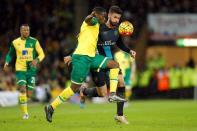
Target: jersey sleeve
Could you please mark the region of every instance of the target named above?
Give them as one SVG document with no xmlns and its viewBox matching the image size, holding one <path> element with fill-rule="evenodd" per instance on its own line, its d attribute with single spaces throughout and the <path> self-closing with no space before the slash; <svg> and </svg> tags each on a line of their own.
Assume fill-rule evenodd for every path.
<svg viewBox="0 0 197 131">
<path fill-rule="evenodd" d="M 36 52 L 38 53 L 38 57 L 37 57 L 40 63 L 43 59 L 44 59 L 45 55 L 41 46 L 40 45 L 39 41 L 37 40 L 35 48 L 36 48 Z"/>
<path fill-rule="evenodd" d="M 98 23 L 98 19 L 95 17 L 94 16 L 91 20 L 91 24 L 94 25 L 96 25 Z"/>
<path fill-rule="evenodd" d="M 119 48 L 123 51 L 129 53 L 130 53 L 130 49 L 127 47 L 126 46 L 122 41 L 122 39 L 123 38 L 119 37 L 117 43 L 118 48 Z"/>
<path fill-rule="evenodd" d="M 13 56 L 16 54 L 15 49 L 13 45 L 13 42 L 12 42 L 8 52 L 6 56 L 5 62 L 9 64 L 11 61 Z"/>
</svg>

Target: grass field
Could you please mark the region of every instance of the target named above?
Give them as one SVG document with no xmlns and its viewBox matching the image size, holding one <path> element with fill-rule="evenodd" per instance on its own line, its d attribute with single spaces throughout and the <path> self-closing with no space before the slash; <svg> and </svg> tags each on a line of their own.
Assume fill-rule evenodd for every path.
<svg viewBox="0 0 197 131">
<path fill-rule="evenodd" d="M 116 104 L 87 104 L 85 109 L 80 109 L 78 105 L 68 104 L 61 105 L 56 111 L 53 118 L 54 118 L 52 123 L 46 122 L 44 113 L 43 109 L 44 105 L 33 104 L 29 106 L 30 118 L 29 120 L 22 120 L 18 107 L 14 107 L 0 108 L 0 131 L 67 131 L 129 131 L 197 131 L 197 102 L 184 100 L 186 101 L 156 101 L 136 101 L 132 102 L 128 108 L 125 108 L 125 113 L 130 123 L 129 125 L 123 125 L 115 123 L 113 118 L 116 110 Z"/>
</svg>

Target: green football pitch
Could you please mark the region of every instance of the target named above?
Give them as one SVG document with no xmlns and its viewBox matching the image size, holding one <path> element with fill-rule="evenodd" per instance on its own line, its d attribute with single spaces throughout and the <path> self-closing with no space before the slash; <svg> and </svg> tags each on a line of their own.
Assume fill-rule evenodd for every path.
<svg viewBox="0 0 197 131">
<path fill-rule="evenodd" d="M 36 104 L 30 104 L 29 108 L 30 118 L 29 120 L 22 120 L 20 111 L 18 107 L 12 107 L 0 108 L 0 131 L 197 131 L 197 102 L 190 100 L 180 100 L 176 101 L 168 100 L 158 100 L 150 101 L 135 101 L 131 102 L 128 108 L 125 108 L 125 114 L 130 123 L 129 125 L 118 124 L 113 120 L 116 110 L 116 105 L 111 103 L 103 104 L 87 104 L 85 109 L 80 109 L 78 105 L 66 103 L 58 107 L 54 115 L 52 123 L 48 123 L 45 119 L 44 110 L 43 111 L 44 105 Z"/>
</svg>

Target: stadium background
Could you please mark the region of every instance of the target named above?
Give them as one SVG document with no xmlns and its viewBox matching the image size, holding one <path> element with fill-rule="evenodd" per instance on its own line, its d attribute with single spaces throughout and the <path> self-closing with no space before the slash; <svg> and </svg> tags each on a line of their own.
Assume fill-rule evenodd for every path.
<svg viewBox="0 0 197 131">
<path fill-rule="evenodd" d="M 136 60 L 137 66 L 137 71 L 133 87 L 133 92 L 132 99 L 163 98 L 194 98 L 194 90 L 197 85 L 197 49 L 194 47 L 180 47 L 176 45 L 177 38 L 171 38 L 166 40 L 160 39 L 154 40 L 151 36 L 153 32 L 149 27 L 148 18 L 150 14 L 164 14 L 168 15 L 193 14 L 196 19 L 197 8 L 196 7 L 197 1 L 193 0 L 131 0 L 87 0 L 83 1 L 77 0 L 41 0 L 14 0 L 10 1 L 2 0 L 0 2 L 0 51 L 0 92 L 7 91 L 14 92 L 16 89 L 14 71 L 14 61 L 11 63 L 12 67 L 8 72 L 4 72 L 2 69 L 4 63 L 5 55 L 8 51 L 10 43 L 13 39 L 19 36 L 19 28 L 22 23 L 28 23 L 31 28 L 31 36 L 36 37 L 40 42 L 45 52 L 46 57 L 39 67 L 40 68 L 37 79 L 37 89 L 45 92 L 47 97 L 43 98 L 48 102 L 51 95 L 53 99 L 69 82 L 69 72 L 63 62 L 63 57 L 69 53 L 76 45 L 76 37 L 80 27 L 81 23 L 86 15 L 90 12 L 93 7 L 99 5 L 104 7 L 108 10 L 111 5 L 119 5 L 124 11 L 123 20 L 128 20 L 132 22 L 134 26 L 134 33 L 131 37 L 124 39 L 125 44 L 137 51 L 137 56 Z M 197 38 L 196 34 L 189 36 L 190 34 L 182 38 Z M 163 34 L 168 36 L 169 36 L 168 32 Z"/>
<path fill-rule="evenodd" d="M 197 131 L 197 122 L 197 103 L 191 99 L 197 99 L 194 94 L 197 88 L 197 50 L 196 46 L 197 32 L 197 1 L 195 0 L 41 0 L 0 0 L 0 98 L 0 131 L 25 131 L 23 130 L 34 131 L 46 130 L 49 131 L 60 131 L 64 130 L 75 131 L 107 131 L 111 130 L 116 131 L 159 131 Z M 37 101 L 48 102 L 57 95 L 64 88 L 69 84 L 69 72 L 63 62 L 63 57 L 69 53 L 76 45 L 76 37 L 83 19 L 91 10 L 96 5 L 104 6 L 107 10 L 112 5 L 119 5 L 124 11 L 123 20 L 128 20 L 132 22 L 134 26 L 134 34 L 130 37 L 123 40 L 130 47 L 137 51 L 137 56 L 136 60 L 137 66 L 137 70 L 133 88 L 133 94 L 128 108 L 124 108 L 124 113 L 131 125 L 123 125 L 115 124 L 113 119 L 116 111 L 116 104 L 111 104 L 107 103 L 101 104 L 93 104 L 88 102 L 83 110 L 79 108 L 79 104 L 62 104 L 56 111 L 54 116 L 53 123 L 49 124 L 45 119 L 43 108 L 43 104 Z M 5 56 L 12 40 L 19 36 L 19 28 L 22 23 L 28 23 L 31 28 L 31 36 L 36 37 L 40 42 L 44 50 L 46 57 L 43 62 L 39 65 L 39 71 L 37 79 L 37 85 L 34 91 L 34 98 L 28 103 L 28 110 L 30 115 L 30 119 L 26 121 L 22 120 L 20 111 L 18 106 L 13 106 L 18 104 L 15 82 L 14 65 L 14 61 L 12 61 L 11 67 L 7 73 L 3 71 Z M 75 95 L 70 102 L 74 102 L 79 101 L 79 97 Z M 169 29 L 170 24 L 179 27 L 175 31 L 174 28 Z M 187 31 L 186 35 L 180 36 L 175 36 L 180 33 Z M 162 27 L 169 30 L 159 32 Z M 176 32 L 169 33 L 171 29 Z M 187 47 L 189 41 L 191 47 Z M 3 107 L 5 106 L 11 106 L 13 107 Z"/>
</svg>

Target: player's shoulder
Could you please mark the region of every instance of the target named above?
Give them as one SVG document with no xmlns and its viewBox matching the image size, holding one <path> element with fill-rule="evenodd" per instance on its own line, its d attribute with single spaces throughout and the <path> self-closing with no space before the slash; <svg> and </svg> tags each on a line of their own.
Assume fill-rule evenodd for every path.
<svg viewBox="0 0 197 131">
<path fill-rule="evenodd" d="M 122 51 L 117 51 L 115 54 L 116 57 L 121 57 L 123 55 Z"/>
<path fill-rule="evenodd" d="M 103 30 L 103 32 L 108 31 L 118 31 L 118 27 L 113 28 L 109 28 L 106 24 L 102 24 L 101 23 L 100 28 L 101 33 Z"/>
<path fill-rule="evenodd" d="M 125 57 L 125 53 L 123 51 L 120 51 L 116 52 L 116 57 L 120 59 L 126 58 Z"/>
<path fill-rule="evenodd" d="M 19 38 L 15 38 L 12 42 L 12 44 L 20 42 L 21 38 L 22 37 L 17 37 Z"/>
<path fill-rule="evenodd" d="M 37 39 L 31 36 L 27 39 L 29 39 L 33 41 L 39 41 Z"/>
<path fill-rule="evenodd" d="M 35 44 L 39 42 L 38 41 L 36 38 L 29 36 L 31 37 L 28 37 L 27 41 L 30 41 L 28 42 L 34 44 L 32 45 L 37 45 Z"/>
<path fill-rule="evenodd" d="M 117 51 L 116 54 L 119 55 L 123 55 L 125 53 L 122 51 Z"/>
</svg>

